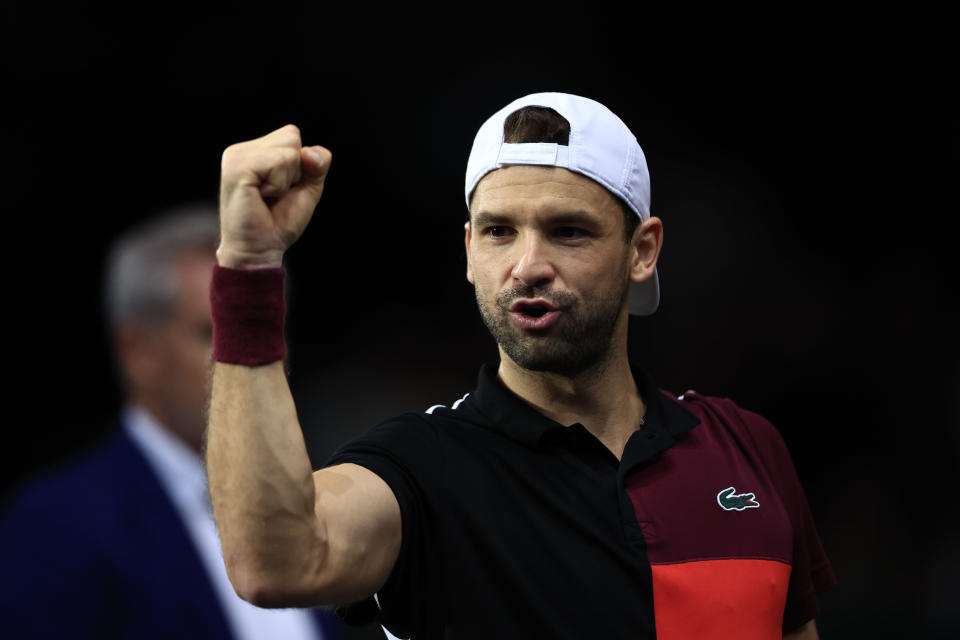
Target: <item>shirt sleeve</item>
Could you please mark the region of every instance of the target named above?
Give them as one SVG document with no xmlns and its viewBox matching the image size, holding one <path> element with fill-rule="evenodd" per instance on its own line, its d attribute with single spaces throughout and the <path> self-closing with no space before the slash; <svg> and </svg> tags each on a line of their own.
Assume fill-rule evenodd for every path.
<svg viewBox="0 0 960 640">
<path fill-rule="evenodd" d="M 762 454 L 764 465 L 772 480 L 789 515 L 793 529 L 793 547 L 792 568 L 783 620 L 783 632 L 787 633 L 796 629 L 808 621 L 813 619 L 819 614 L 818 595 L 836 586 L 837 580 L 819 537 L 805 493 L 796 472 L 789 452 L 780 434 L 770 422 L 757 414 L 740 409 L 740 412 Z"/>
<path fill-rule="evenodd" d="M 409 637 L 423 628 L 425 621 L 432 619 L 430 608 L 436 600 L 437 583 L 430 563 L 426 561 L 437 547 L 436 534 L 431 522 L 435 506 L 430 489 L 438 486 L 440 452 L 436 429 L 419 414 L 405 414 L 372 427 L 367 433 L 347 443 L 336 452 L 325 466 L 347 463 L 363 466 L 379 476 L 390 487 L 400 507 L 402 522 L 402 539 L 398 558 L 387 581 L 377 594 L 381 623 L 393 634 L 402 638 Z"/>
</svg>

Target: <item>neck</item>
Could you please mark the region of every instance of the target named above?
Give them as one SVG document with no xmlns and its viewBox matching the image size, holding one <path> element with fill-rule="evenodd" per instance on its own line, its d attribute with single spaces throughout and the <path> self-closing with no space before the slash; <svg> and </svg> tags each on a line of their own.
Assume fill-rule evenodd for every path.
<svg viewBox="0 0 960 640">
<path fill-rule="evenodd" d="M 622 348 L 613 349 L 607 358 L 586 370 L 573 375 L 523 369 L 512 360 L 501 350 L 501 363 L 498 370 L 498 377 L 510 390 L 547 417 L 563 425 L 579 423 L 602 442 L 619 460 L 629 436 L 638 429 L 646 410 L 645 404 L 637 389 L 623 343 Z"/>
<path fill-rule="evenodd" d="M 175 412 L 168 409 L 166 404 L 156 399 L 150 394 L 138 393 L 134 390 L 129 395 L 129 401 L 140 406 L 152 415 L 157 423 L 165 430 L 175 436 L 199 455 L 203 456 L 202 430 L 197 428 L 197 425 L 190 424 Z"/>
</svg>

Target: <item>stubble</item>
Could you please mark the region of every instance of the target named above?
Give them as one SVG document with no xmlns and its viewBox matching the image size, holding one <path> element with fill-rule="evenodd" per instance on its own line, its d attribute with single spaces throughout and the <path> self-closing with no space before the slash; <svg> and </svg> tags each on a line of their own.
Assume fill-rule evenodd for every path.
<svg viewBox="0 0 960 640">
<path fill-rule="evenodd" d="M 531 371 L 551 372 L 572 377 L 600 364 L 609 357 L 613 336 L 619 316 L 629 294 L 629 282 L 625 276 L 606 292 L 593 292 L 581 299 L 570 292 L 523 286 L 519 286 L 499 293 L 493 301 L 480 287 L 474 287 L 479 311 L 486 326 L 500 347 L 518 366 Z M 563 311 L 559 321 L 550 328 L 540 331 L 525 330 L 516 326 L 510 319 L 510 306 L 516 299 L 542 297 Z"/>
</svg>

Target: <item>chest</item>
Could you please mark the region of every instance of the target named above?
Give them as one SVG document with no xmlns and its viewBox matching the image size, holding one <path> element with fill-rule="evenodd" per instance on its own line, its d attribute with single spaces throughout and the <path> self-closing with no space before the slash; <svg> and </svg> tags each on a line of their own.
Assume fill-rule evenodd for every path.
<svg viewBox="0 0 960 640">
<path fill-rule="evenodd" d="M 644 538 L 648 557 L 652 564 L 680 563 L 699 560 L 745 558 L 764 559 L 790 564 L 793 544 L 792 529 L 788 514 L 766 467 L 749 442 L 739 439 L 728 433 L 710 430 L 705 424 L 702 429 L 693 431 L 649 464 L 626 476 L 623 485 Z"/>
<path fill-rule="evenodd" d="M 712 432 L 705 428 L 681 436 L 674 445 L 626 473 L 602 444 L 584 431 L 568 428 L 559 439 L 537 448 L 497 448 L 474 442 L 444 459 L 457 461 L 444 469 L 445 489 L 430 501 L 437 508 L 431 519 L 444 530 L 437 537 L 449 610 L 467 620 L 470 608 L 462 603 L 484 601 L 496 593 L 504 602 L 488 603 L 489 611 L 516 606 L 516 621 L 528 618 L 540 606 L 544 611 L 530 619 L 564 621 L 568 633 L 572 622 L 558 610 L 577 611 L 576 619 L 609 620 L 621 629 L 647 630 L 659 638 L 716 637 L 710 629 L 743 629 L 742 611 L 748 606 L 754 613 L 749 623 L 760 625 L 752 637 L 775 637 L 779 632 L 791 568 L 793 534 L 789 516 L 763 463 L 748 443 L 722 431 Z"/>
<path fill-rule="evenodd" d="M 794 541 L 789 515 L 765 465 L 748 439 L 739 439 L 728 431 L 710 431 L 710 425 L 701 425 L 650 464 L 627 476 L 624 485 L 644 541 L 651 574 L 657 631 L 660 638 L 779 637 L 790 580 Z"/>
</svg>

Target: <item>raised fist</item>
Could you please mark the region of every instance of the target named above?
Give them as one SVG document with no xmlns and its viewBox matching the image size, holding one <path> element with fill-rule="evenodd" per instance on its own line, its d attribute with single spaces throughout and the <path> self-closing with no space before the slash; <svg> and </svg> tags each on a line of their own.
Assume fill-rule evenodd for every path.
<svg viewBox="0 0 960 640">
<path fill-rule="evenodd" d="M 220 206 L 221 239 L 217 254 L 218 263 L 224 267 L 249 269 L 281 266 L 283 254 L 303 233 L 321 196 L 332 157 L 328 150 L 320 146 L 302 147 L 299 129 L 293 125 L 287 125 L 260 138 L 232 145 L 223 152 L 221 169 Z"/>
</svg>

